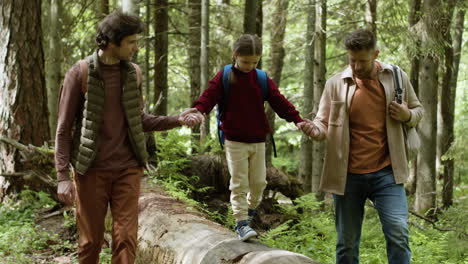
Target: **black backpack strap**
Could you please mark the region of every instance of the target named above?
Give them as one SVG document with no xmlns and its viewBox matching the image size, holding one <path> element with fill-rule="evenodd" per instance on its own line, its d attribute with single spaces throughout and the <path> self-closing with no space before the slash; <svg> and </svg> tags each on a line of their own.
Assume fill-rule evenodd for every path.
<svg viewBox="0 0 468 264">
<path fill-rule="evenodd" d="M 267 74 L 266 72 L 259 69 L 256 69 L 257 77 L 258 82 L 261 88 L 262 97 L 264 101 L 266 101 L 268 96 L 269 90 L 268 83 L 268 79 Z M 274 157 L 276 158 L 277 156 L 276 146 L 273 135 L 273 131 L 271 134 L 270 132 L 270 142 L 271 142 L 274 153 Z"/>
<path fill-rule="evenodd" d="M 228 64 L 230 65 L 225 65 L 223 69 L 222 83 L 223 89 L 223 96 L 222 103 L 216 105 L 217 113 L 216 112 L 217 121 L 217 128 L 218 140 L 222 149 L 224 149 L 224 145 L 225 139 L 224 133 L 221 128 L 222 122 L 221 120 L 227 106 L 229 93 L 229 75 L 232 69 L 232 64 Z"/>
<path fill-rule="evenodd" d="M 394 83 L 395 91 L 395 95 L 397 103 L 401 104 L 403 100 L 403 91 L 400 84 L 400 71 L 399 67 L 395 65 L 391 65 L 393 70 Z"/>
</svg>

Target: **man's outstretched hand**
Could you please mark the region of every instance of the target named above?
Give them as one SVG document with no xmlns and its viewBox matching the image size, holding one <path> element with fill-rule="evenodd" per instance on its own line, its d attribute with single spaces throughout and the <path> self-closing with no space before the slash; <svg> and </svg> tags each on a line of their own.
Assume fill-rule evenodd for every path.
<svg viewBox="0 0 468 264">
<path fill-rule="evenodd" d="M 312 139 L 316 139 L 319 137 L 320 133 L 319 129 L 318 128 L 312 121 L 308 119 L 304 119 L 304 121 L 296 124 L 296 125 L 300 131 L 301 131 L 307 136 L 311 137 Z"/>
</svg>

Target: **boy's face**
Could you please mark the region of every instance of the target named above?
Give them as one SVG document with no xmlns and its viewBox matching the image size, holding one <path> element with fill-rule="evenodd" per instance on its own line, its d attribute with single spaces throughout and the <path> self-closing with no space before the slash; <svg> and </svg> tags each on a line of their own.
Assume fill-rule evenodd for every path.
<svg viewBox="0 0 468 264">
<path fill-rule="evenodd" d="M 240 70 L 244 72 L 249 72 L 254 69 L 255 69 L 259 61 L 261 56 L 257 55 L 244 56 L 236 55 L 234 56 L 235 60 L 235 67 Z"/>
<path fill-rule="evenodd" d="M 113 56 L 120 60 L 128 61 L 132 61 L 131 60 L 133 56 L 138 50 L 138 43 L 139 35 L 137 34 L 133 34 L 135 35 L 130 35 L 123 38 L 120 44 L 120 46 L 118 46 L 111 42 L 109 46 L 113 54 Z"/>
<path fill-rule="evenodd" d="M 362 79 L 371 79 L 374 67 L 374 63 L 379 54 L 379 50 L 375 50 L 373 49 L 369 50 L 363 49 L 365 50 L 360 50 L 356 51 L 350 50 L 347 51 L 350 65 L 353 73 L 357 78 Z"/>
</svg>

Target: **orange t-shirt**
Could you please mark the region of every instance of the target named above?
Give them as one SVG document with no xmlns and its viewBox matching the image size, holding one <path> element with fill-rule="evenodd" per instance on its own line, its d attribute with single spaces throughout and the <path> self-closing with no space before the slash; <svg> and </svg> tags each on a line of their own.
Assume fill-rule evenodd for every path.
<svg viewBox="0 0 468 264">
<path fill-rule="evenodd" d="M 378 79 L 374 80 L 370 80 L 354 78 L 356 85 L 356 90 L 351 101 L 349 117 L 350 135 L 350 151 L 348 169 L 349 173 L 363 174 L 377 171 L 391 164 L 387 141 L 386 124 L 386 98 L 383 86 Z M 376 62 L 377 72 L 381 69 L 380 65 Z"/>
</svg>

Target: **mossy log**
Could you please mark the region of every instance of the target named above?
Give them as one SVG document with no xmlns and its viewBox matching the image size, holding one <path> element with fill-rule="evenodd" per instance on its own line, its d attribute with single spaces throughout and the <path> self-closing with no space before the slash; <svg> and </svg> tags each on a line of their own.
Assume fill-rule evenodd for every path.
<svg viewBox="0 0 468 264">
<path fill-rule="evenodd" d="M 143 191 L 140 198 L 140 205 L 139 222 L 137 264 L 157 263 L 162 264 L 267 264 L 317 264 L 319 263 L 303 255 L 283 250 L 269 248 L 257 241 L 245 242 L 238 240 L 235 233 L 222 226 L 207 219 L 199 212 L 182 202 L 158 192 L 151 192 Z"/>
</svg>

